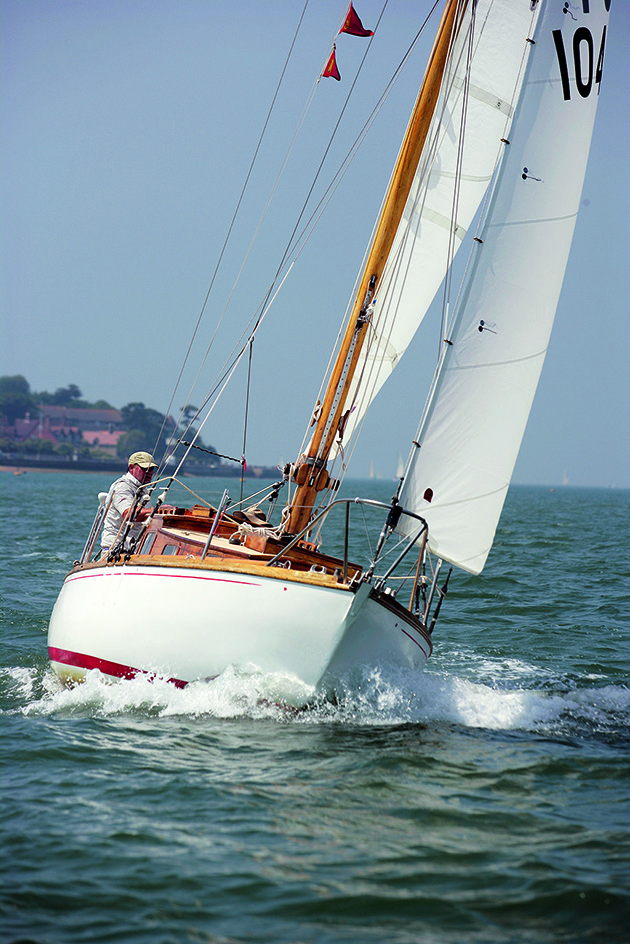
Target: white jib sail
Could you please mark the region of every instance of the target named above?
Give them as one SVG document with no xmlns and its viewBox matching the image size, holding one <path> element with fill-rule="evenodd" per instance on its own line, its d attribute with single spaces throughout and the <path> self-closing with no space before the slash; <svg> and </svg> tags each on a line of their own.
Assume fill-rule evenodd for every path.
<svg viewBox="0 0 630 944">
<path fill-rule="evenodd" d="M 531 34 L 533 14 L 529 0 L 480 0 L 475 4 L 470 0 L 449 58 L 439 98 L 418 170 L 378 289 L 369 334 L 362 351 L 348 403 L 351 412 L 343 433 L 346 446 L 372 401 L 403 355 L 441 284 L 449 263 L 449 242 L 453 242 L 451 257 L 459 248 L 485 194 L 495 169 L 500 142 L 512 118 L 524 56 L 524 38 Z M 475 131 L 467 135 L 465 149 L 460 153 L 462 113 L 467 75 L 470 84 L 466 104 L 466 127 Z M 456 184 L 459 189 L 456 221 L 452 219 Z"/>
<path fill-rule="evenodd" d="M 579 204 L 599 92 L 610 0 L 567 5 L 560 0 L 546 0 L 541 7 L 521 94 L 498 179 L 466 289 L 454 319 L 435 384 L 423 417 L 401 498 L 403 505 L 425 517 L 429 526 L 429 545 L 437 555 L 472 573 L 480 573 L 489 553 L 542 367 L 564 275 Z"/>
</svg>

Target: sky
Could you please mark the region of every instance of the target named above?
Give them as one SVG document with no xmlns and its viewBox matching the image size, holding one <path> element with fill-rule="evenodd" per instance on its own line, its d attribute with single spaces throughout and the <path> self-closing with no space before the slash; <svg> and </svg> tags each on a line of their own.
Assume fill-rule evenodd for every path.
<svg viewBox="0 0 630 944">
<path fill-rule="evenodd" d="M 323 80 L 315 86 L 346 9 L 346 0 L 311 0 L 216 278 L 214 273 L 304 6 L 297 0 L 2 0 L 0 11 L 2 175 L 0 375 L 24 374 L 35 392 L 77 383 L 87 400 L 105 399 L 118 408 L 135 400 L 174 416 L 187 401 L 198 406 L 214 383 L 224 359 L 265 294 L 345 102 L 344 125 L 335 136 L 314 193 L 321 193 L 405 52 L 430 5 L 428 0 L 390 0 L 356 84 L 352 86 L 369 43 L 356 37 L 338 36 L 337 58 L 343 81 Z M 527 484 L 630 487 L 630 335 L 628 155 L 630 151 L 630 3 L 613 0 L 599 105 L 581 207 L 550 348 L 513 478 Z M 258 332 L 252 356 L 246 453 L 249 464 L 277 465 L 296 458 L 414 100 L 430 39 L 420 44 Z M 437 344 L 435 334 L 419 337 L 371 408 L 349 474 L 394 478 L 398 457 L 408 453 L 431 377 Z M 204 438 L 223 454 L 242 455 L 247 378 L 244 362 L 204 429 Z M 286 169 L 233 295 L 232 290 L 278 172 L 288 153 Z M 383 0 L 356 0 L 364 26 L 375 27 Z M 179 389 L 174 388 L 211 283 L 212 288 Z M 293 135 L 312 92 L 311 105 L 293 146 Z M 204 363 L 203 358 L 220 320 L 221 329 Z"/>
</svg>

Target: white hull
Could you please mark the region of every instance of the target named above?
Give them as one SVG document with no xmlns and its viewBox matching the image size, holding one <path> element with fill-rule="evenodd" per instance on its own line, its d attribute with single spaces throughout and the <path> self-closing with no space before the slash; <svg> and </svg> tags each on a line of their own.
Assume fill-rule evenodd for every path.
<svg viewBox="0 0 630 944">
<path fill-rule="evenodd" d="M 48 638 L 49 656 L 55 671 L 61 678 L 79 680 L 93 667 L 110 676 L 128 678 L 140 674 L 164 677 L 181 686 L 193 680 L 217 677 L 230 665 L 254 665 L 266 673 L 274 672 L 297 677 L 308 686 L 321 687 L 357 666 L 389 662 L 410 666 L 422 666 L 431 652 L 431 641 L 388 605 L 370 597 L 367 584 L 356 593 L 347 588 L 318 584 L 316 575 L 294 576 L 287 571 L 262 572 L 263 568 L 250 567 L 248 572 L 212 567 L 132 563 L 124 565 L 88 566 L 74 571 L 67 577 L 52 614 Z"/>
</svg>

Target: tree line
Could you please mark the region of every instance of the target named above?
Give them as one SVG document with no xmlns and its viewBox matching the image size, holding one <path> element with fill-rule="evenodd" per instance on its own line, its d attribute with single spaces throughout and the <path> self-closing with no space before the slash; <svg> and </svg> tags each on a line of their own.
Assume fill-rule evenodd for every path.
<svg viewBox="0 0 630 944">
<path fill-rule="evenodd" d="M 45 391 L 39 392 L 31 391 L 29 382 L 22 375 L 0 376 L 0 413 L 5 417 L 8 424 L 13 425 L 16 419 L 22 419 L 29 413 L 34 412 L 40 404 L 48 405 L 71 406 L 86 408 L 109 409 L 114 409 L 107 401 L 101 400 L 91 403 L 82 399 L 82 393 L 78 386 L 74 384 L 59 388 L 53 393 Z"/>
<path fill-rule="evenodd" d="M 57 388 L 53 393 L 45 391 L 37 392 L 31 391 L 29 382 L 21 375 L 0 377 L 0 414 L 10 426 L 28 414 L 35 420 L 39 405 L 53 405 L 89 409 L 117 409 L 103 399 L 92 402 L 83 399 L 81 389 L 75 384 Z M 161 456 L 176 426 L 173 420 L 156 410 L 145 406 L 143 402 L 131 402 L 122 407 L 120 411 L 125 432 L 119 439 L 116 447 L 117 455 L 123 457 L 130 452 L 139 450 L 154 451 Z M 24 451 L 44 451 L 65 452 L 76 449 L 83 456 L 94 454 L 86 443 L 62 443 L 57 445 L 39 440 L 32 440 L 19 444 L 5 436 L 0 444 L 4 449 L 18 445 L 27 447 Z M 187 428 L 189 420 L 197 413 L 195 406 L 187 406 L 183 411 L 181 433 Z M 188 430 L 187 437 L 194 435 L 194 430 Z M 198 438 L 197 443 L 203 447 L 203 442 Z"/>
</svg>

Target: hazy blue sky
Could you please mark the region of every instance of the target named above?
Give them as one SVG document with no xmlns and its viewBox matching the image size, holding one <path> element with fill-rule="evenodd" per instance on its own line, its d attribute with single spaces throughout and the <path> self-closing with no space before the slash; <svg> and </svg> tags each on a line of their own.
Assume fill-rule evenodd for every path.
<svg viewBox="0 0 630 944">
<path fill-rule="evenodd" d="M 24 374 L 35 391 L 77 383 L 87 399 L 105 398 L 118 407 L 136 399 L 165 412 L 304 4 L 301 0 L 1 0 L 2 57 L 2 334 L 0 374 Z M 566 473 L 570 484 L 630 486 L 630 299 L 629 294 L 630 2 L 613 0 L 602 88 L 583 201 L 550 349 L 515 474 L 515 481 L 558 484 Z M 249 461 L 276 464 L 296 455 L 416 93 L 428 47 L 423 44 L 401 80 L 277 302 L 255 344 L 247 454 Z M 311 0 L 269 130 L 200 331 L 196 354 L 172 409 L 181 407 L 226 300 L 314 80 L 323 66 L 347 0 Z M 263 297 L 366 48 L 366 40 L 342 35 L 336 48 L 343 82 L 321 81 L 276 199 L 226 317 L 234 337 Z M 398 453 L 407 454 L 427 388 L 437 344 L 430 323 L 374 406 L 353 461 L 352 474 L 366 475 L 371 462 L 384 477 L 393 477 Z M 419 26 L 429 0 L 391 0 L 346 113 L 350 127 L 336 138 L 322 177 L 327 182 Z M 222 453 L 241 455 L 245 374 L 239 370 L 231 397 L 211 419 L 206 436 Z M 219 351 L 207 361 L 191 401 L 198 405 L 217 372 Z M 383 0 L 357 0 L 364 25 L 375 26 Z"/>
</svg>

